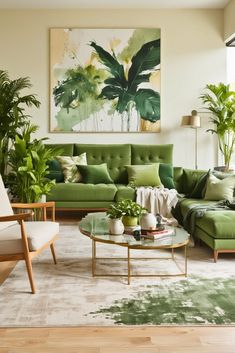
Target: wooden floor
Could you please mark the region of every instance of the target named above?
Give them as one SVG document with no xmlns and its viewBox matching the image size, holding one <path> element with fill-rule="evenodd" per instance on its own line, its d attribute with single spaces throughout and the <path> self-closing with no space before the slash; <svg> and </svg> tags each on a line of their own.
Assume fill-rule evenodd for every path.
<svg viewBox="0 0 235 353">
<path fill-rule="evenodd" d="M 186 328 L 182 327 L 166 328 L 153 327 L 127 328 L 82 327 L 80 328 L 34 328 L 26 329 L 22 328 L 0 329 L 0 352 L 3 353 L 235 353 L 235 328 L 229 327 L 225 328 L 220 327 L 212 328 L 192 327 Z"/>
<path fill-rule="evenodd" d="M 0 353 L 235 353 L 235 327 L 184 327 L 100 327 L 46 328 L 0 328 Z M 0 284 L 2 284 L 16 264 L 15 263 L 0 263 Z M 26 301 L 28 296 L 32 294 L 26 294 Z"/>
</svg>

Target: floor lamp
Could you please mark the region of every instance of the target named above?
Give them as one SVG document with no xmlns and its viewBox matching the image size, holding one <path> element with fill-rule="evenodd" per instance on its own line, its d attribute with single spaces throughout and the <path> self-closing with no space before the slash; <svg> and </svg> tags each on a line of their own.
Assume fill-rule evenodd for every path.
<svg viewBox="0 0 235 353">
<path fill-rule="evenodd" d="M 197 158 L 197 152 L 198 146 L 197 148 L 198 142 L 197 129 L 201 127 L 201 119 L 196 110 L 191 111 L 191 115 L 184 116 L 182 117 L 181 126 L 184 127 L 193 128 L 195 131 L 195 169 L 198 169 Z"/>
</svg>

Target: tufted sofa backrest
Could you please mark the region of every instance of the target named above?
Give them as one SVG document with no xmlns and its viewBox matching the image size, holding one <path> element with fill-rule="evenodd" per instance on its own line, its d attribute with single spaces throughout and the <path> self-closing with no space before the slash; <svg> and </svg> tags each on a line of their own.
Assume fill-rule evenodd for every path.
<svg viewBox="0 0 235 353">
<path fill-rule="evenodd" d="M 62 155 L 76 156 L 86 152 L 88 164 L 92 165 L 96 164 L 107 163 L 110 175 L 115 183 L 128 184 L 128 178 L 125 166 L 133 164 L 137 165 L 140 164 L 148 164 L 156 162 L 172 164 L 173 144 L 159 145 L 124 144 L 48 144 L 48 147 L 59 147 L 63 149 Z M 51 178 L 56 178 L 57 181 L 62 181 L 57 179 L 57 173 L 62 175 L 58 175 L 63 178 L 63 174 L 58 161 L 53 161 L 48 165 L 50 166 Z"/>
<path fill-rule="evenodd" d="M 131 148 L 129 144 L 74 144 L 74 155 L 79 155 L 84 152 L 86 152 L 88 164 L 94 165 L 95 164 L 107 163 L 107 166 L 111 177 L 115 183 L 120 183 L 127 184 L 128 182 L 127 174 L 125 166 L 131 164 Z"/>
<path fill-rule="evenodd" d="M 131 147 L 131 164 L 135 165 L 144 164 L 157 163 L 155 162 L 163 163 L 172 164 L 173 144 L 157 145 L 148 145 L 132 144 Z"/>
</svg>

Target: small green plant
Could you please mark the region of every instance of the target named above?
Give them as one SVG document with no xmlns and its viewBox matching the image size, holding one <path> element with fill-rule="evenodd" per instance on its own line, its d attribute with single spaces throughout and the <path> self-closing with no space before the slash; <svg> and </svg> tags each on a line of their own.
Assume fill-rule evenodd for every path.
<svg viewBox="0 0 235 353">
<path fill-rule="evenodd" d="M 119 208 L 118 204 L 111 204 L 109 208 L 106 213 L 107 213 L 108 217 L 112 219 L 120 219 L 124 214 L 120 208 Z"/>
<path fill-rule="evenodd" d="M 113 204 L 111 205 L 107 212 L 107 215 L 111 218 L 121 218 L 122 216 L 139 217 L 141 214 L 146 212 L 147 210 L 137 203 L 129 199 L 124 200 L 117 202 L 119 203 Z"/>
<path fill-rule="evenodd" d="M 31 134 L 35 132 L 38 128 L 37 126 L 27 123 L 22 130 L 22 134 L 17 135 L 15 138 L 14 148 L 9 153 L 9 162 L 11 170 L 7 178 L 9 187 L 12 195 L 18 201 L 27 203 L 38 202 L 43 194 L 47 195 L 56 181 L 47 178 L 48 170 L 48 161 L 52 159 L 59 154 L 58 149 L 48 148 L 43 144 L 44 138 L 31 140 Z"/>
</svg>

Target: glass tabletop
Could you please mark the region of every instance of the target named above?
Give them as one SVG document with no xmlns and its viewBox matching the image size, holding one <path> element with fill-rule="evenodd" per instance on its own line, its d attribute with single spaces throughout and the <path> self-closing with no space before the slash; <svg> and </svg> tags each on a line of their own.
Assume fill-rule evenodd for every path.
<svg viewBox="0 0 235 353">
<path fill-rule="evenodd" d="M 133 235 L 128 234 L 116 235 L 109 234 L 109 219 L 105 212 L 88 213 L 79 223 L 79 228 L 82 233 L 88 236 L 92 239 L 99 242 L 111 243 L 116 244 L 121 246 L 125 246 L 135 248 L 141 247 L 142 248 L 165 248 L 169 247 L 170 248 L 182 246 L 187 244 L 189 240 L 189 235 L 183 228 L 177 227 L 167 226 L 164 228 L 172 230 L 171 234 L 164 235 L 156 239 L 151 239 L 141 236 L 141 240 L 136 240 Z"/>
</svg>

